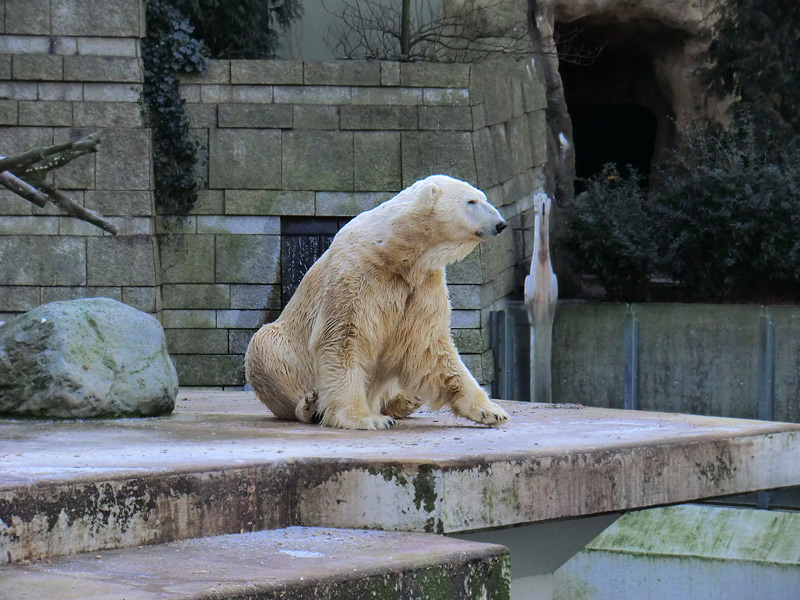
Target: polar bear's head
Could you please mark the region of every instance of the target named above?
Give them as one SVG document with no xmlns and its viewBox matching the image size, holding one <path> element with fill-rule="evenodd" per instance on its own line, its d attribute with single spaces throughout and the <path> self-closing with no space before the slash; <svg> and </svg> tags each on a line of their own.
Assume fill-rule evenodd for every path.
<svg viewBox="0 0 800 600">
<path fill-rule="evenodd" d="M 421 186 L 418 197 L 423 202 L 429 202 L 432 207 L 431 219 L 436 222 L 441 239 L 454 242 L 468 241 L 479 242 L 496 236 L 506 228 L 507 224 L 497 209 L 488 202 L 484 193 L 465 182 L 445 175 L 433 175 L 419 182 Z"/>
<path fill-rule="evenodd" d="M 434 269 L 461 260 L 481 242 L 498 235 L 508 226 L 497 209 L 488 202 L 484 193 L 467 183 L 445 175 L 433 175 L 417 182 L 411 187 L 413 200 L 417 208 L 422 208 L 423 222 L 417 224 L 417 229 L 421 234 L 424 230 L 428 235 L 420 236 L 435 241 L 425 254 L 421 263 Z"/>
</svg>

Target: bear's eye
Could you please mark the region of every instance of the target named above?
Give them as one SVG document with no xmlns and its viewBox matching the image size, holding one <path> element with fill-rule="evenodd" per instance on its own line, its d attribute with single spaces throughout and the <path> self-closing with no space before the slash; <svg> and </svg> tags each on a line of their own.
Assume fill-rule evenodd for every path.
<svg viewBox="0 0 800 600">
<path fill-rule="evenodd" d="M 477 201 L 473 199 L 467 202 L 467 204 L 473 205 L 477 204 Z"/>
</svg>

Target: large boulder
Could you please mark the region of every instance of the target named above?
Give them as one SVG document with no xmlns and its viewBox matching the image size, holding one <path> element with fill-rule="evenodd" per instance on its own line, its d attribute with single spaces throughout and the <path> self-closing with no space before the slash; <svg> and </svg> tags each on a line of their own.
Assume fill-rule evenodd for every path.
<svg viewBox="0 0 800 600">
<path fill-rule="evenodd" d="M 0 414 L 29 417 L 72 418 L 152 416 L 172 412 L 178 391 L 178 376 L 167 351 L 164 330 L 154 317 L 107 297 L 49 303 L 35 308 L 0 327 Z"/>
</svg>

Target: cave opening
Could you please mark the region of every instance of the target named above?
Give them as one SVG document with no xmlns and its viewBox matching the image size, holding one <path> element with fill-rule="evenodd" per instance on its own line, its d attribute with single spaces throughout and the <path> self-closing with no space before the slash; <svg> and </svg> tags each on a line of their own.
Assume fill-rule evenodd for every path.
<svg viewBox="0 0 800 600">
<path fill-rule="evenodd" d="M 649 110 L 639 104 L 619 104 L 615 105 L 588 105 L 571 108 L 570 113 L 573 126 L 573 138 L 576 150 L 576 176 L 579 180 L 590 177 L 601 172 L 608 162 L 616 165 L 618 172 L 624 177 L 630 177 L 633 170 L 643 178 L 642 183 L 646 186 L 650 172 L 656 138 L 657 122 L 655 115 Z"/>
<path fill-rule="evenodd" d="M 664 66 L 685 41 L 685 34 L 649 20 L 616 22 L 610 17 L 601 15 L 581 19 L 563 24 L 556 23 L 556 34 L 559 41 L 560 71 L 566 101 L 572 122 L 576 162 L 576 193 L 582 190 L 581 179 L 599 174 L 606 163 L 614 163 L 622 176 L 628 175 L 629 165 L 642 175 L 642 186 L 649 186 L 654 169 L 676 142 L 674 99 L 669 80 L 664 75 Z"/>
</svg>

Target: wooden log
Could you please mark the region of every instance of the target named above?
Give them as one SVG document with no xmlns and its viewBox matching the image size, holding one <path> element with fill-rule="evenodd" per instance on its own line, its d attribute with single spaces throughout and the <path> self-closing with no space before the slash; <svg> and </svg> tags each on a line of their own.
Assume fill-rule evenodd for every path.
<svg viewBox="0 0 800 600">
<path fill-rule="evenodd" d="M 16 194 L 42 208 L 46 206 L 49 200 L 46 195 L 29 184 L 25 182 L 8 172 L 2 172 L 0 175 L 0 185 L 2 185 Z"/>
<path fill-rule="evenodd" d="M 48 184 L 45 184 L 40 187 L 47 195 L 52 202 L 68 213 L 80 219 L 90 223 L 116 236 L 118 229 L 101 215 L 91 210 L 86 208 L 75 202 L 54 187 Z"/>
<path fill-rule="evenodd" d="M 71 141 L 56 145 L 32 150 L 13 156 L 0 158 L 0 172 L 9 171 L 17 175 L 21 175 L 36 163 L 56 154 L 72 151 L 77 154 L 61 164 L 64 164 L 76 157 L 88 153 L 97 151 L 97 147 L 101 140 L 97 132 L 76 141 Z"/>
</svg>

